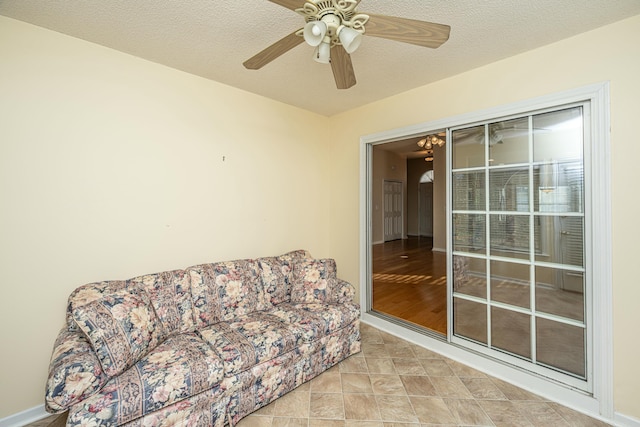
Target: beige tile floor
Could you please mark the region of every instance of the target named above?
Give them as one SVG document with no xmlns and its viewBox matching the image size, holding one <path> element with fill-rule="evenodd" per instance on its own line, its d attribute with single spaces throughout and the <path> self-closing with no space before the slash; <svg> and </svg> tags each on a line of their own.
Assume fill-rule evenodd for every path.
<svg viewBox="0 0 640 427">
<path fill-rule="evenodd" d="M 317 377 L 240 421 L 237 427 L 396 427 L 473 426 L 599 427 L 608 425 L 504 382 L 418 346 L 364 324 L 361 327 L 363 352 L 349 358 Z M 51 417 L 29 427 L 59 426 L 50 422 L 65 421 Z"/>
<path fill-rule="evenodd" d="M 240 421 L 237 427 L 414 427 L 437 426 L 538 426 L 542 427 L 581 426 L 606 426 L 609 425 L 535 395 L 418 346 L 363 324 L 362 329 L 362 352 L 349 358 L 312 380 Z"/>
</svg>

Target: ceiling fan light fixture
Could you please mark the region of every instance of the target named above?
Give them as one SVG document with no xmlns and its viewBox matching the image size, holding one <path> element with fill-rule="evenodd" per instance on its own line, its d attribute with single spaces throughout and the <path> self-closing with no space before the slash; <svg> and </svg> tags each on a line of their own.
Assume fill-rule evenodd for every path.
<svg viewBox="0 0 640 427">
<path fill-rule="evenodd" d="M 326 64 L 330 63 L 330 51 L 331 47 L 330 43 L 326 42 L 321 42 L 316 48 L 314 54 L 314 61 L 321 63 Z"/>
<path fill-rule="evenodd" d="M 350 54 L 358 49 L 363 35 L 367 35 L 429 48 L 437 48 L 448 40 L 451 26 L 406 18 L 382 15 L 360 13 L 356 10 L 361 0 L 268 0 L 295 12 L 304 17 L 305 23 L 302 28 L 291 33 L 261 51 L 243 63 L 244 67 L 251 70 L 257 70 L 304 42 L 315 48 L 314 60 L 321 63 L 330 63 L 337 89 L 348 89 L 357 84 Z"/>
<path fill-rule="evenodd" d="M 362 40 L 362 33 L 359 32 L 351 28 L 345 26 L 341 26 L 338 30 L 338 37 L 346 52 L 350 54 L 356 51 L 360 45 Z"/>
<path fill-rule="evenodd" d="M 303 35 L 305 42 L 309 45 L 313 47 L 319 46 L 323 41 L 327 33 L 328 29 L 327 25 L 322 21 L 313 21 L 307 23 L 304 28 Z"/>
</svg>

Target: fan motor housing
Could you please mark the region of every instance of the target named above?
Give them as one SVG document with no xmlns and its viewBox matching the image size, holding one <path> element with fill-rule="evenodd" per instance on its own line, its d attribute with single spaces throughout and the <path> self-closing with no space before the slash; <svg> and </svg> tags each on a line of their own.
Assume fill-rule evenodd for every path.
<svg viewBox="0 0 640 427">
<path fill-rule="evenodd" d="M 330 12 L 321 17 L 321 21 L 327 25 L 327 34 L 332 38 L 336 34 L 337 30 L 342 23 L 342 19 L 334 13 Z"/>
</svg>

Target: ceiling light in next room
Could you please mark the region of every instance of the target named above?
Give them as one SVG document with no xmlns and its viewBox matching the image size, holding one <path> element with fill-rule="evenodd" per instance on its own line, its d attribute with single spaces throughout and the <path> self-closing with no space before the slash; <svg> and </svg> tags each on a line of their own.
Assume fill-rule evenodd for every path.
<svg viewBox="0 0 640 427">
<path fill-rule="evenodd" d="M 442 139 L 435 135 L 429 135 L 424 138 L 418 141 L 417 144 L 420 148 L 423 148 L 427 150 L 431 150 L 433 147 L 437 145 L 437 146 L 441 147 L 445 144 L 445 140 Z"/>
<path fill-rule="evenodd" d="M 441 147 L 445 144 L 445 140 L 438 135 L 428 135 L 424 138 L 420 139 L 417 143 L 418 146 L 423 149 L 426 150 L 426 154 L 425 161 L 430 162 L 434 160 L 433 152 L 434 154 L 433 148 L 436 146 Z"/>
</svg>

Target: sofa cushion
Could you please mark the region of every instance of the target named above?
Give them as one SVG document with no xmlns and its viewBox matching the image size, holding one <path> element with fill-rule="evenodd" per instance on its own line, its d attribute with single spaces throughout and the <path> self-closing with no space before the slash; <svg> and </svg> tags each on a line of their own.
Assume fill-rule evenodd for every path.
<svg viewBox="0 0 640 427">
<path fill-rule="evenodd" d="M 233 322 L 222 322 L 199 331 L 204 340 L 209 344 L 224 362 L 224 366 L 226 374 L 236 374 L 244 371 L 262 362 L 268 361 L 293 349 L 296 344 L 296 337 L 289 329 L 287 325 L 263 312 L 256 312 L 246 315 L 240 316 Z"/>
<path fill-rule="evenodd" d="M 301 249 L 297 250 L 291 251 L 277 257 L 279 260 L 286 261 L 292 264 L 305 259 L 312 259 L 311 254 L 306 250 Z"/>
<path fill-rule="evenodd" d="M 348 282 L 339 278 L 337 281 L 337 286 L 336 293 L 337 303 L 341 303 L 350 302 L 354 300 L 356 295 L 354 287 Z"/>
<path fill-rule="evenodd" d="M 253 260 L 236 260 L 238 261 L 223 262 L 194 266 L 187 269 L 191 278 L 192 294 L 196 327 L 200 329 L 217 323 L 221 321 L 230 321 L 237 317 L 256 311 L 258 304 L 258 285 L 259 275 L 257 262 Z"/>
<path fill-rule="evenodd" d="M 274 257 L 257 259 L 260 271 L 260 277 L 261 287 L 258 300 L 258 310 L 264 310 L 285 302 L 289 302 L 291 297 L 292 265 L 290 261 Z"/>
<path fill-rule="evenodd" d="M 130 285 L 137 286 L 145 290 L 153 305 L 157 316 L 162 324 L 167 335 L 171 335 L 183 332 L 191 332 L 195 330 L 195 323 L 193 317 L 193 309 L 191 295 L 191 284 L 189 275 L 183 270 L 176 270 L 146 275 L 130 279 Z"/>
<path fill-rule="evenodd" d="M 84 332 L 94 349 L 104 372 L 111 377 L 118 375 L 130 367 L 149 351 L 156 347 L 165 336 L 162 325 L 158 320 L 152 305 L 145 293 L 135 289 L 121 289 L 75 309 L 72 316 L 79 328 Z"/>
<path fill-rule="evenodd" d="M 284 303 L 268 311 L 269 315 L 277 318 L 288 325 L 288 329 L 296 336 L 296 344 L 299 345 L 317 340 L 347 326 L 359 318 L 360 314 L 358 305 L 353 303 L 336 304 L 326 303 L 306 303 L 302 304 L 290 303 Z"/>
<path fill-rule="evenodd" d="M 68 425 L 84 425 L 82 421 L 99 421 L 101 425 L 118 425 L 132 421 L 154 411 L 161 409 L 210 389 L 215 389 L 223 379 L 222 362 L 206 343 L 194 334 L 187 333 L 170 337 L 125 372 L 109 381 L 100 392 L 92 396 L 70 411 Z M 92 419 L 86 419 L 90 415 Z"/>
<path fill-rule="evenodd" d="M 77 326 L 74 321 L 73 314 L 76 309 L 92 302 L 100 299 L 106 294 L 112 293 L 126 288 L 129 283 L 125 280 L 114 280 L 110 281 L 105 281 L 86 284 L 75 289 L 69 296 L 67 304 L 67 325 L 71 328 L 77 330 Z"/>
<path fill-rule="evenodd" d="M 335 301 L 337 297 L 335 294 L 337 285 L 336 266 L 334 259 L 305 259 L 295 263 L 293 267 L 293 280 L 291 302 L 300 303 L 322 303 Z"/>
<path fill-rule="evenodd" d="M 310 253 L 305 250 L 295 250 L 276 257 L 267 257 L 258 259 L 261 286 L 259 290 L 257 310 L 265 310 L 284 302 L 289 302 L 291 298 L 291 289 L 293 281 L 293 265 L 296 263 L 305 259 L 311 259 Z"/>
<path fill-rule="evenodd" d="M 45 393 L 45 404 L 48 412 L 57 413 L 65 411 L 72 405 L 85 399 L 102 388 L 108 379 L 107 375 L 103 372 L 97 357 L 86 336 L 80 331 L 70 331 L 66 329 L 61 330 L 55 342 L 50 364 Z"/>
</svg>

